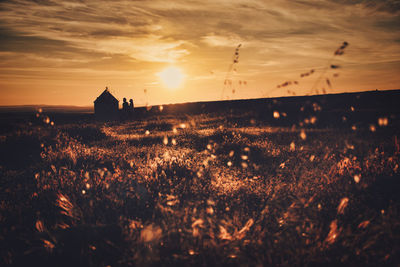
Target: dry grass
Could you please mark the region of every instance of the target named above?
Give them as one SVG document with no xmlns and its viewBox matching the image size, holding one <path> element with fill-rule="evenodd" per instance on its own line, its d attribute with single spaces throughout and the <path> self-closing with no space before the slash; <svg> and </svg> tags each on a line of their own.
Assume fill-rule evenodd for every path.
<svg viewBox="0 0 400 267">
<path fill-rule="evenodd" d="M 317 128 L 311 123 L 302 127 L 271 126 L 250 113 L 235 115 L 221 113 L 210 115 L 204 114 L 174 118 L 168 115 L 109 125 L 94 124 L 36 125 L 20 125 L 19 130 L 7 133 L 1 140 L 1 148 L 18 147 L 20 156 L 28 151 L 33 157 L 21 157 L 22 163 L 3 160 L 1 170 L 0 242 L 1 246 L 1 261 L 6 265 L 42 264 L 55 266 L 176 265 L 243 265 L 247 266 L 264 265 L 292 266 L 297 265 L 394 265 L 399 263 L 399 153 L 396 147 L 398 128 L 390 124 L 377 126 L 374 132 L 360 124 L 356 132 L 348 128 Z M 8 150 L 2 150 L 2 155 L 6 158 Z"/>
</svg>

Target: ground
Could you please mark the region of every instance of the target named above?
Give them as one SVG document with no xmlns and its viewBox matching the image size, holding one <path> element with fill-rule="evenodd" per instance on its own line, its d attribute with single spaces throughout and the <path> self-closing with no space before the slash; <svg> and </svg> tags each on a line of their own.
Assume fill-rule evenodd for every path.
<svg viewBox="0 0 400 267">
<path fill-rule="evenodd" d="M 287 111 L 275 101 L 266 108 L 210 111 L 177 114 L 156 106 L 157 111 L 123 122 L 103 123 L 93 121 L 90 115 L 66 119 L 70 115 L 32 114 L 3 116 L 0 141 L 1 185 L 0 226 L 1 265 L 98 266 L 170 266 L 183 265 L 206 266 L 294 266 L 347 265 L 358 266 L 396 265 L 400 263 L 399 146 L 399 111 L 381 109 L 371 112 L 378 115 L 358 120 L 367 113 L 353 105 L 324 114 L 324 104 L 312 102 L 298 104 L 300 108 Z M 332 124 L 325 121 L 335 112 L 340 115 Z"/>
</svg>

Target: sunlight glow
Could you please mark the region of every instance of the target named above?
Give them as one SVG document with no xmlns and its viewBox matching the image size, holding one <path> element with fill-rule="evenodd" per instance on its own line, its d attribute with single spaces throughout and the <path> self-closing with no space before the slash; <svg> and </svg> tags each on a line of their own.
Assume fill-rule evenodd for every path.
<svg viewBox="0 0 400 267">
<path fill-rule="evenodd" d="M 166 68 L 162 71 L 158 73 L 157 74 L 157 75 L 161 80 L 166 87 L 170 89 L 175 89 L 181 86 L 185 76 L 181 70 L 180 68 L 172 66 Z"/>
</svg>

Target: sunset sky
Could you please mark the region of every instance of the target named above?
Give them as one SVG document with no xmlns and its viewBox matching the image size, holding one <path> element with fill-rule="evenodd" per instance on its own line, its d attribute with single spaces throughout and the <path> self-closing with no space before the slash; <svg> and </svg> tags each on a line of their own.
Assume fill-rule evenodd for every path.
<svg viewBox="0 0 400 267">
<path fill-rule="evenodd" d="M 0 2 L 0 105 L 46 104 L 90 106 L 107 85 L 121 102 L 123 97 L 133 98 L 136 106 L 210 100 L 256 98 L 307 94 L 324 91 L 331 93 L 372 90 L 400 89 L 400 4 L 398 0 L 377 1 L 370 0 L 170 0 L 129 1 L 125 0 L 106 1 L 16 0 Z M 172 70 L 179 70 L 181 82 L 177 89 L 167 85 L 162 77 L 170 74 Z M 349 44 L 343 55 L 333 57 L 335 51 L 346 40 Z M 239 60 L 228 74 L 236 48 L 240 43 Z M 299 83 L 283 87 L 276 86 L 287 81 Z M 310 75 L 299 77 L 312 69 L 316 71 Z M 223 85 L 227 76 L 233 84 Z M 341 67 L 333 70 L 329 65 L 335 65 Z M 331 83 L 331 87 L 326 83 L 327 78 Z"/>
</svg>

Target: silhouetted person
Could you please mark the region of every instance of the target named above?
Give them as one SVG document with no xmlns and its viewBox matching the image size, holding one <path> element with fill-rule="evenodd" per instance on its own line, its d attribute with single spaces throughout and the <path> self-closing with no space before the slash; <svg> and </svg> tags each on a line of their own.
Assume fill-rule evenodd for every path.
<svg viewBox="0 0 400 267">
<path fill-rule="evenodd" d="M 133 111 L 134 107 L 133 101 L 131 98 L 129 101 L 129 106 L 131 113 Z"/>
<path fill-rule="evenodd" d="M 123 98 L 123 103 L 122 108 L 123 112 L 128 112 L 129 108 L 129 105 L 126 99 L 127 98 Z"/>
</svg>

